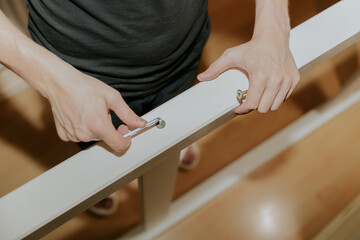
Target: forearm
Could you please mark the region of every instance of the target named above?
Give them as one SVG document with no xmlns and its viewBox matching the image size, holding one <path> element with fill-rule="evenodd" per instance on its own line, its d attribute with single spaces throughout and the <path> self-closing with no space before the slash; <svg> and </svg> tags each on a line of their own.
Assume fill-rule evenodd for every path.
<svg viewBox="0 0 360 240">
<path fill-rule="evenodd" d="M 146 121 L 140 118 L 131 110 L 123 99 L 118 91 L 93 77 L 84 74 L 49 51 L 42 47 L 36 44 L 15 28 L 0 10 L 0 63 L 5 65 L 16 73 L 49 100 L 52 110 L 57 131 L 61 139 L 65 141 L 72 141 L 76 142 L 81 141 L 103 140 L 115 151 L 120 152 L 127 148 L 130 144 L 130 137 L 125 138 L 121 137 L 128 132 L 128 128 L 124 124 L 116 130 L 112 124 L 111 119 L 109 114 L 110 110 L 114 111 L 121 120 L 129 126 L 135 128 L 146 126 Z"/>
<path fill-rule="evenodd" d="M 254 31 L 253 38 L 258 38 L 264 35 L 268 36 L 279 37 L 288 41 L 290 32 L 290 23 L 288 9 L 288 0 L 256 0 L 256 13 L 255 26 Z"/>
<path fill-rule="evenodd" d="M 55 55 L 35 43 L 14 27 L 14 26 L 0 10 L 0 62 L 16 73 L 43 95 L 46 96 L 47 80 L 50 74 L 54 74 L 52 70 L 57 67 L 62 68 L 67 67 L 66 64 Z"/>
</svg>

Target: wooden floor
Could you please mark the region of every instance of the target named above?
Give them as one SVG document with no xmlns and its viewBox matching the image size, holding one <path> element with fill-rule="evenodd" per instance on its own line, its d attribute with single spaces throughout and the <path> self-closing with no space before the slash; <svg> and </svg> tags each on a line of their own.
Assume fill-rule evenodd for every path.
<svg viewBox="0 0 360 240">
<path fill-rule="evenodd" d="M 360 158 L 358 133 L 359 129 L 359 110 L 354 107 L 341 117 L 336 119 L 303 141 L 294 146 L 253 173 L 246 179 L 164 234 L 158 239 L 239 239 L 239 233 L 242 239 L 308 239 L 317 233 L 348 203 L 360 192 L 356 174 L 360 169 L 355 160 Z M 302 76 L 301 83 L 293 95 L 278 111 L 265 114 L 253 113 L 237 118 L 200 140 L 201 162 L 198 168 L 189 172 L 179 172 L 174 197 L 176 198 L 210 176 L 310 110 L 334 96 L 359 67 L 359 44 L 349 49 Z M 46 101 L 30 88 L 0 103 L 0 197 L 79 151 L 75 144 L 61 142 L 57 137 L 50 109 Z M 113 217 L 99 219 L 85 213 L 75 218 L 48 235 L 43 239 L 113 239 L 131 227 L 141 222 L 140 203 L 136 181 L 117 192 L 120 197 L 119 209 Z M 221 1 L 209 0 L 209 11 L 212 18 L 212 33 L 203 55 L 201 69 L 205 68 L 221 54 L 226 48 L 249 40 L 253 26 L 254 0 L 225 0 Z M 290 5 L 293 27 L 336 2 L 332 0 L 293 0 Z"/>
<path fill-rule="evenodd" d="M 269 239 L 311 239 L 338 213 L 354 198 L 360 193 L 360 106 L 360 102 L 303 140 L 288 149 L 252 173 L 212 201 L 165 233 L 157 239 L 162 240 L 169 239 L 173 240 L 182 239 L 242 239 L 246 240 Z M 358 228 L 360 228 L 360 222 L 354 222 Z"/>
<path fill-rule="evenodd" d="M 317 234 L 314 240 L 334 240 L 341 239 L 352 240 L 356 240 L 360 239 L 360 195 L 359 195 L 354 199 L 328 224 Z"/>
</svg>

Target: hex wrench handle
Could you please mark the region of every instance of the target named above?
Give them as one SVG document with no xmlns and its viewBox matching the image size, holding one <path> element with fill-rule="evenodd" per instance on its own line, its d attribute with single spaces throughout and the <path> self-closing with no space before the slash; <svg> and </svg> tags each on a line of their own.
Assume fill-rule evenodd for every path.
<svg viewBox="0 0 360 240">
<path fill-rule="evenodd" d="M 141 128 L 138 128 L 128 132 L 127 134 L 123 135 L 123 137 L 127 137 L 136 135 L 141 132 L 151 128 L 154 126 L 155 126 L 160 129 L 165 127 L 165 121 L 159 117 L 156 118 L 150 121 L 146 124 L 147 125 Z"/>
</svg>

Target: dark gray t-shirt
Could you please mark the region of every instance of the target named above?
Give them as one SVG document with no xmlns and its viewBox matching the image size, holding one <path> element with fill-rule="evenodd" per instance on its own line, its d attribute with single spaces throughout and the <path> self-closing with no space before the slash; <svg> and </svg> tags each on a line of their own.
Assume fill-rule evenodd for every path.
<svg viewBox="0 0 360 240">
<path fill-rule="evenodd" d="M 80 70 L 99 79 L 120 91 L 124 97 L 137 98 L 155 93 L 179 77 L 186 69 L 190 68 L 199 57 L 210 32 L 210 23 L 207 11 L 207 0 L 42 0 L 28 0 L 29 18 L 28 30 L 34 40 Z"/>
</svg>

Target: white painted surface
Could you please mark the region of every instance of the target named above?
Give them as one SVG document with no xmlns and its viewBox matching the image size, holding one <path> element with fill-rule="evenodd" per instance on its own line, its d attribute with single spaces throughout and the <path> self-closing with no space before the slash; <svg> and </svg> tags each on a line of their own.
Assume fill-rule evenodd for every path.
<svg viewBox="0 0 360 240">
<path fill-rule="evenodd" d="M 144 116 L 145 119 L 150 120 L 160 116 L 166 121 L 166 127 L 162 129 L 154 128 L 135 137 L 130 148 L 124 156 L 116 156 L 99 145 L 79 153 L 0 199 L 0 239 L 19 239 L 29 234 L 40 227 L 88 198 L 107 186 L 127 175 L 161 153 L 223 114 L 229 111 L 237 105 L 236 94 L 236 89 L 247 89 L 248 82 L 244 75 L 238 71 L 233 70 L 225 73 L 215 81 L 197 85 L 190 90 L 171 100 Z M 209 97 L 209 93 L 216 93 L 217 97 Z M 132 180 L 139 176 L 133 175 Z"/>
<path fill-rule="evenodd" d="M 214 81 L 199 84 L 159 107 L 144 116 L 145 119 L 150 120 L 156 117 L 162 117 L 168 125 L 163 129 L 154 128 L 134 138 L 130 149 L 124 156 L 116 156 L 99 145 L 95 146 L 72 157 L 55 167 L 0 199 L 0 239 L 19 239 L 26 236 L 50 222 L 49 229 L 57 226 L 102 198 L 119 186 L 123 185 L 139 176 L 152 167 L 156 162 L 152 159 L 231 110 L 237 105 L 236 92 L 238 88 L 245 90 L 248 86 L 248 82 L 245 76 L 237 70 L 227 71 Z M 344 41 L 358 35 L 360 28 L 360 15 L 358 11 L 360 7 L 360 0 L 343 0 L 331 8 L 291 31 L 291 48 L 298 66 L 300 68 L 318 58 Z M 39 232 L 31 237 L 42 236 Z M 336 25 L 331 26 L 335 18 Z"/>
<path fill-rule="evenodd" d="M 138 240 L 151 239 L 157 236 L 177 223 L 232 186 L 237 183 L 248 174 L 253 171 L 285 150 L 289 147 L 301 140 L 331 120 L 356 103 L 360 101 L 360 77 L 358 76 L 355 82 L 342 91 L 342 94 L 316 109 L 312 110 L 296 121 L 283 129 L 247 153 L 224 168 L 188 192 L 172 203 L 169 213 L 165 218 L 154 227 L 146 231 L 142 231 L 138 227 L 133 229 L 120 239 Z"/>
<path fill-rule="evenodd" d="M 180 152 L 178 151 L 172 151 L 172 153 L 149 171 L 141 176 L 139 180 L 139 184 L 141 196 L 143 212 L 144 229 L 151 229 L 155 226 L 168 214 L 173 196 L 175 183 L 178 169 Z"/>
<path fill-rule="evenodd" d="M 345 37 L 347 39 L 359 34 L 360 28 L 360 18 L 359 14 L 360 8 L 360 0 L 342 0 L 333 6 L 325 10 L 314 17 L 299 25 L 291 31 L 290 43 L 290 47 L 295 59 L 298 68 L 305 68 L 314 61 L 319 60 L 319 57 L 337 46 L 344 41 Z M 334 50 L 338 52 L 342 50 L 342 48 Z M 298 30 L 299 27 L 302 30 Z"/>
</svg>

